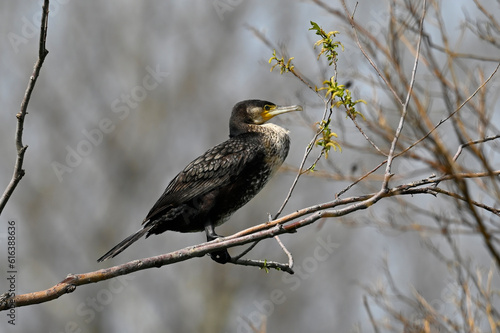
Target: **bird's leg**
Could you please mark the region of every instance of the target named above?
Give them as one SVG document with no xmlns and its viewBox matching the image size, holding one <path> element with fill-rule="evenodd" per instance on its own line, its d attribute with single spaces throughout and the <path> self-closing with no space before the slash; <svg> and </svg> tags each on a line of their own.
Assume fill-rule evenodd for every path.
<svg viewBox="0 0 500 333">
<path fill-rule="evenodd" d="M 215 261 L 219 263 L 224 264 L 231 260 L 231 258 L 227 250 L 225 249 L 223 250 L 210 253 L 211 258 Z M 207 237 L 207 241 L 211 241 L 217 239 L 221 237 L 215 233 L 214 227 L 212 223 L 206 223 L 205 226 L 205 230 Z"/>
</svg>

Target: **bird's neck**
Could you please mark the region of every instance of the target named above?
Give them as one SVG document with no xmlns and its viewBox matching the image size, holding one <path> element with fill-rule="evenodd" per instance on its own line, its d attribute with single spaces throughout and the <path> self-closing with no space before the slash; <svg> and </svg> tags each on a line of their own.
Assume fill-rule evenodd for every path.
<svg viewBox="0 0 500 333">
<path fill-rule="evenodd" d="M 255 133 L 261 135 L 261 143 L 266 148 L 267 154 L 274 155 L 279 155 L 283 159 L 285 158 L 288 152 L 290 141 L 287 130 L 275 124 L 269 123 L 261 125 L 250 125 L 246 133 Z"/>
<path fill-rule="evenodd" d="M 266 136 L 270 135 L 274 137 L 281 137 L 289 135 L 287 130 L 275 124 L 269 123 L 260 125 L 252 124 L 239 124 L 239 126 L 230 126 L 230 137 L 234 137 L 246 133 L 260 133 Z"/>
<path fill-rule="evenodd" d="M 288 136 L 288 130 L 275 124 L 271 123 L 265 123 L 267 124 L 259 125 L 250 125 L 256 127 L 253 129 L 255 132 L 259 132 L 262 133 L 266 135 L 271 135 L 274 137 L 281 137 Z"/>
</svg>

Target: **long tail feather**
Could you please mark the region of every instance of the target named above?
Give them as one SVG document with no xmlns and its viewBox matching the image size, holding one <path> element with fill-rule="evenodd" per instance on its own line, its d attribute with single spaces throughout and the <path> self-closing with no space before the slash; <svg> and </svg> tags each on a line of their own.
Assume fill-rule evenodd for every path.
<svg viewBox="0 0 500 333">
<path fill-rule="evenodd" d="M 126 238 L 118 244 L 97 260 L 97 262 L 101 262 L 114 257 L 123 251 L 139 239 L 152 228 L 152 224 L 139 230 L 135 233 Z"/>
</svg>

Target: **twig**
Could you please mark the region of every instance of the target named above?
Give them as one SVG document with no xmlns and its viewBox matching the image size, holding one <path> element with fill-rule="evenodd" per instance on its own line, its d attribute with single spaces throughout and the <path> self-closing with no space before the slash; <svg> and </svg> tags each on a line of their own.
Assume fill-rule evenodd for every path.
<svg viewBox="0 0 500 333">
<path fill-rule="evenodd" d="M 391 84 L 383 74 L 374 62 L 369 56 L 364 49 L 359 39 L 357 31 L 358 24 L 354 21 L 353 17 L 349 13 L 345 0 L 341 0 L 345 12 L 345 16 L 351 25 L 354 32 L 355 37 L 358 47 L 370 64 L 375 70 L 382 79 L 386 85 L 390 90 L 398 102 L 403 106 L 403 102 Z M 323 8 L 328 9 L 328 7 L 322 1 L 318 0 L 313 1 L 322 6 Z M 340 16 L 340 12 L 334 11 L 333 13 Z M 331 12 L 333 10 L 328 10 Z"/>
<path fill-rule="evenodd" d="M 234 259 L 228 262 L 231 263 L 238 265 L 247 266 L 259 267 L 262 269 L 274 269 L 286 272 L 290 274 L 294 274 L 294 272 L 289 264 L 285 264 L 277 262 L 265 260 L 258 260 L 240 259 L 234 260 Z"/>
<path fill-rule="evenodd" d="M 293 267 L 294 262 L 292 254 L 290 252 L 284 245 L 281 241 L 278 235 L 273 236 L 288 257 L 288 264 L 284 264 L 276 262 L 270 261 L 240 259 L 245 255 L 251 251 L 258 243 L 260 241 L 256 241 L 239 255 L 235 257 L 231 258 L 230 263 L 249 266 L 256 266 L 260 267 L 265 266 L 265 269 L 272 268 L 279 269 L 277 270 L 282 270 L 291 274 L 294 274 Z M 269 219 L 272 219 L 271 215 L 269 215 Z"/>
<path fill-rule="evenodd" d="M 42 9 L 41 27 L 39 45 L 39 54 L 38 59 L 35 64 L 33 72 L 31 76 L 21 104 L 20 112 L 16 115 L 17 119 L 17 125 L 15 139 L 17 154 L 13 175 L 0 200 L 0 215 L 21 179 L 23 178 L 25 171 L 23 168 L 24 156 L 28 146 L 23 144 L 22 139 L 24 124 L 24 120 L 26 115 L 29 102 L 43 63 L 48 53 L 46 49 L 46 39 L 48 26 L 49 0 L 45 0 Z"/>
<path fill-rule="evenodd" d="M 362 176 L 337 193 L 335 197 L 337 198 L 344 194 L 346 192 L 351 188 L 357 184 L 361 181 L 369 176 L 375 172 L 383 165 L 388 161 L 386 160 L 382 162 Z"/>
<path fill-rule="evenodd" d="M 257 241 L 252 244 L 246 249 L 241 253 L 238 255 L 231 258 L 233 262 L 234 261 L 237 261 L 251 251 L 258 243 L 258 241 Z"/>
<path fill-rule="evenodd" d="M 375 321 L 372 313 L 367 300 L 366 295 L 364 295 L 363 298 L 363 303 L 365 308 L 367 312 L 371 323 L 374 331 L 375 333 L 379 333 L 379 330 Z"/>
<path fill-rule="evenodd" d="M 271 268 L 287 272 L 290 274 L 294 274 L 294 271 L 292 270 L 293 262 L 292 258 L 292 265 L 288 264 L 278 263 L 280 262 L 258 260 L 242 259 L 241 258 L 251 251 L 260 241 L 260 240 L 255 241 L 246 249 L 240 254 L 234 257 L 231 257 L 230 263 L 238 265 L 249 266 L 254 266 L 259 267 L 267 270 Z M 281 244 L 278 236 L 277 235 L 273 237 Z M 290 254 L 285 249 L 285 253 Z M 269 215 L 269 219 L 271 219 L 271 215 Z"/>
<path fill-rule="evenodd" d="M 281 240 L 277 234 L 274 238 L 278 243 L 287 256 L 288 258 L 288 266 L 290 270 L 293 268 L 294 262 L 292 254 L 290 252 L 284 245 L 281 241 Z"/>
<path fill-rule="evenodd" d="M 426 1 L 423 2 L 423 11 L 421 19 L 417 45 L 417 49 L 411 78 L 405 102 L 402 101 L 394 89 L 370 57 L 366 53 L 361 44 L 357 33 L 356 26 L 353 16 L 350 16 L 345 1 L 342 0 L 342 5 L 354 32 L 357 44 L 362 53 L 379 75 L 384 81 L 386 85 L 391 91 L 403 108 L 399 124 L 394 137 L 392 141 L 390 150 L 388 155 L 384 180 L 382 184 L 382 191 L 387 190 L 389 180 L 392 176 L 391 172 L 392 162 L 397 155 L 395 155 L 395 148 L 403 127 L 406 116 L 409 103 L 415 81 L 416 69 L 417 69 L 420 52 L 421 43 L 423 31 L 423 23 L 425 18 L 426 8 Z"/>
<path fill-rule="evenodd" d="M 276 50 L 277 48 L 265 35 L 256 28 L 253 26 L 245 23 L 245 27 L 255 34 L 255 36 L 259 39 L 271 50 Z M 320 97 L 322 97 L 315 88 L 309 79 L 306 78 L 296 70 L 290 67 L 289 72 L 290 72 L 298 79 L 317 95 Z"/>
<path fill-rule="evenodd" d="M 354 116 L 350 115 L 350 119 L 351 119 L 358 130 L 374 149 L 379 152 L 382 156 L 388 156 L 388 154 L 382 151 L 368 136 L 363 130 L 356 120 L 356 119 Z"/>
<path fill-rule="evenodd" d="M 458 199 L 463 201 L 467 201 L 467 198 L 456 193 L 451 192 L 437 187 L 433 187 L 433 191 L 434 190 L 438 193 L 439 193 Z M 480 208 L 484 209 L 500 217 L 500 209 L 496 209 L 492 207 L 476 201 L 472 200 L 471 199 L 471 203 L 476 206 Z"/>
<path fill-rule="evenodd" d="M 500 135 L 496 135 L 496 136 L 489 137 L 482 139 L 468 142 L 460 145 L 456 153 L 453 158 L 453 161 L 456 161 L 459 156 L 464 148 L 469 146 L 481 143 L 484 143 L 488 141 L 495 140 L 499 138 L 500 138 Z"/>
<path fill-rule="evenodd" d="M 418 37 L 417 48 L 413 67 L 409 86 L 405 102 L 404 101 L 402 112 L 398 126 L 396 132 L 392 141 L 390 150 L 388 155 L 385 174 L 384 180 L 382 185 L 382 189 L 385 190 L 388 188 L 388 182 L 392 175 L 391 172 L 392 162 L 395 157 L 394 156 L 396 145 L 402 131 L 407 113 L 410 99 L 413 91 L 413 87 L 415 82 L 415 78 L 420 54 L 421 43 L 422 37 L 423 27 L 426 11 L 426 0 L 423 0 L 423 10 L 420 22 L 420 29 Z"/>
<path fill-rule="evenodd" d="M 289 200 L 297 184 L 299 179 L 303 173 L 305 163 L 311 152 L 313 148 L 315 143 L 322 131 L 319 128 L 306 148 L 296 176 L 285 198 L 283 203 L 274 216 L 273 219 L 277 219 L 285 207 Z M 328 106 L 328 101 L 325 101 L 325 111 L 323 115 L 322 120 L 327 120 L 327 115 L 329 109 L 330 111 L 328 118 L 332 113 Z"/>
<path fill-rule="evenodd" d="M 424 31 L 423 36 L 424 40 L 426 41 L 430 48 L 436 49 L 438 51 L 446 54 L 453 58 L 463 58 L 476 60 L 488 62 L 493 62 L 497 63 L 500 62 L 500 58 L 498 57 L 482 56 L 477 54 L 467 53 L 463 53 L 454 51 L 434 43 L 430 34 Z M 416 31 L 411 25 L 407 25 L 404 21 L 399 22 L 406 28 L 412 31 Z"/>
<path fill-rule="evenodd" d="M 489 82 L 497 72 L 500 67 L 500 62 L 495 69 L 485 81 L 466 99 L 452 112 L 446 117 L 438 122 L 429 132 L 402 151 L 396 155 L 396 157 L 405 153 L 412 148 L 417 145 L 431 135 L 435 130 L 452 117 L 459 111 Z"/>
</svg>

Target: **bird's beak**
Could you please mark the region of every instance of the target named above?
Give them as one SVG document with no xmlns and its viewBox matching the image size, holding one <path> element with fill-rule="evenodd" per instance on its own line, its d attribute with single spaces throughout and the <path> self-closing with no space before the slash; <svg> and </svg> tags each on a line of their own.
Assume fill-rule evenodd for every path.
<svg viewBox="0 0 500 333">
<path fill-rule="evenodd" d="M 291 106 L 275 106 L 269 110 L 264 110 L 262 114 L 262 118 L 263 118 L 265 122 L 278 115 L 281 114 L 294 111 L 301 111 L 303 110 L 302 106 L 298 105 L 293 105 Z"/>
</svg>

